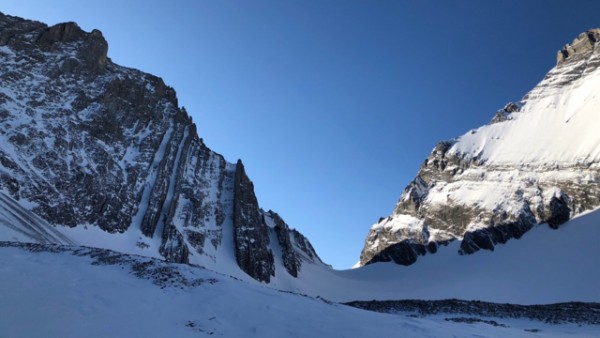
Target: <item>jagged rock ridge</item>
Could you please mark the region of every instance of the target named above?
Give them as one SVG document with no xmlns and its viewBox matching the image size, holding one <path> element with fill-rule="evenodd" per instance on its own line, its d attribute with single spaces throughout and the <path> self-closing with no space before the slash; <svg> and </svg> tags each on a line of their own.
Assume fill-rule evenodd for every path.
<svg viewBox="0 0 600 338">
<path fill-rule="evenodd" d="M 406 265 L 414 263 L 419 256 L 435 252 L 440 244 L 455 240 L 461 241 L 460 253 L 469 254 L 481 249 L 494 250 L 494 246 L 514 238 L 518 239 L 536 224 L 546 223 L 554 229 L 581 212 L 600 206 L 600 137 L 595 128 L 600 122 L 597 111 L 600 106 L 600 59 L 599 28 L 583 33 L 558 52 L 557 64 L 536 87 L 520 101 L 510 103 L 496 113 L 490 124 L 471 131 L 455 139 L 439 142 L 423 164 L 414 180 L 406 187 L 391 216 L 382 219 L 371 228 L 361 254 L 359 265 L 382 261 L 392 261 Z"/>
<path fill-rule="evenodd" d="M 131 249 L 137 253 L 160 256 L 171 262 L 192 263 L 216 266 L 233 255 L 243 271 L 259 281 L 268 282 L 277 272 L 297 275 L 301 260 L 321 263 L 310 246 L 288 246 L 299 241 L 288 231 L 277 231 L 278 242 L 269 241 L 269 236 L 276 231 L 266 225 L 264 212 L 259 207 L 252 185 L 240 161 L 235 166 L 204 145 L 185 109 L 179 107 L 175 91 L 158 77 L 114 64 L 107 55 L 108 45 L 100 31 L 85 32 L 73 22 L 50 26 L 0 13 L 0 189 L 6 198 L 61 230 L 63 226 L 79 230 L 62 232 L 75 241 L 90 246 L 117 246 L 111 239 L 99 244 L 91 235 L 81 236 L 83 227 L 93 232 L 101 229 L 104 234 L 111 233 L 131 241 Z M 286 272 L 275 271 L 272 246 L 285 245 Z"/>
<path fill-rule="evenodd" d="M 269 281 L 270 277 L 274 275 L 274 259 L 272 251 L 269 247 L 269 232 L 262 213 L 257 207 L 258 203 L 254 193 L 253 184 L 246 175 L 244 167 L 241 161 L 237 161 L 234 188 L 234 213 L 233 217 L 234 233 L 234 245 L 236 252 L 236 259 L 241 268 L 252 276 L 256 276 L 260 280 Z"/>
</svg>

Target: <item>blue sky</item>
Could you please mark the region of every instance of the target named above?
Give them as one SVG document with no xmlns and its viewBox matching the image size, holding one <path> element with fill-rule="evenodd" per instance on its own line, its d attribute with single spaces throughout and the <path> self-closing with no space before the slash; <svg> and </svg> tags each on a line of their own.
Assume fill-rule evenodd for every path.
<svg viewBox="0 0 600 338">
<path fill-rule="evenodd" d="M 179 101 L 192 116 L 205 143 L 232 162 L 242 158 L 263 208 L 276 210 L 290 225 L 307 235 L 323 259 L 337 268 L 348 268 L 357 261 L 369 228 L 381 216 L 389 216 L 404 187 L 413 179 L 419 167 L 438 140 L 449 139 L 488 122 L 497 109 L 524 96 L 556 62 L 556 51 L 587 29 L 600 26 L 600 1 L 325 1 L 201 1 L 0 1 L 0 11 L 51 24 L 73 20 L 86 30 L 100 29 L 109 43 L 109 56 L 114 62 L 158 75 L 177 90 Z"/>
</svg>

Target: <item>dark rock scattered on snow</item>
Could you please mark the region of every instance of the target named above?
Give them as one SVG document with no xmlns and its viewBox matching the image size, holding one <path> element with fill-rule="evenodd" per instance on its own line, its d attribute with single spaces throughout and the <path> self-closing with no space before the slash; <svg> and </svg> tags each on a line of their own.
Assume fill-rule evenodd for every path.
<svg viewBox="0 0 600 338">
<path fill-rule="evenodd" d="M 440 314 L 459 314 L 482 317 L 507 318 L 525 318 L 553 324 L 571 323 L 600 325 L 600 303 L 573 302 L 552 304 L 536 305 L 503 304 L 479 301 L 470 301 L 453 299 L 445 300 L 407 300 L 369 301 L 355 301 L 344 304 L 370 311 L 385 313 L 415 313 L 421 316 Z"/>
</svg>

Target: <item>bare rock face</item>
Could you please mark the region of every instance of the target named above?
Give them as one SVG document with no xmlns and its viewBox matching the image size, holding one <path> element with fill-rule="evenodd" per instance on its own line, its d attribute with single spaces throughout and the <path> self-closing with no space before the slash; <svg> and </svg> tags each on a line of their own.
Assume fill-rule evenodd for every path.
<svg viewBox="0 0 600 338">
<path fill-rule="evenodd" d="M 536 220 L 530 212 L 525 212 L 520 214 L 516 220 L 502 223 L 498 225 L 470 231 L 466 231 L 461 242 L 460 253 L 463 254 L 471 254 L 483 249 L 493 251 L 495 246 L 498 244 L 503 244 L 512 239 L 517 239 L 521 238 L 523 234 L 530 230 L 536 223 Z"/>
<path fill-rule="evenodd" d="M 393 262 L 400 265 L 411 265 L 417 261 L 418 256 L 423 256 L 429 253 L 436 253 L 438 244 L 434 242 L 431 242 L 426 245 L 407 240 L 403 240 L 403 241 L 386 246 L 383 250 L 380 251 L 366 262 L 365 265 L 380 262 Z"/>
<path fill-rule="evenodd" d="M 91 74 L 98 74 L 105 70 L 107 59 L 108 44 L 99 30 L 94 30 L 90 33 L 85 33 L 75 22 L 67 22 L 58 24 L 44 29 L 39 35 L 36 42 L 41 47 L 49 51 L 56 50 L 61 48 L 60 44 L 73 43 L 82 43 L 78 51 L 78 58 L 71 59 L 67 64 L 68 70 L 73 71 L 74 64 L 77 64 L 77 60 L 83 61 L 83 65 Z"/>
<path fill-rule="evenodd" d="M 90 72 L 97 74 L 103 72 L 106 67 L 107 61 L 108 44 L 99 30 L 93 30 L 87 37 L 85 43 L 85 47 L 82 49 L 81 56 Z"/>
<path fill-rule="evenodd" d="M 239 159 L 236 165 L 236 170 L 234 188 L 234 213 L 233 217 L 235 254 L 239 266 L 247 273 L 259 281 L 270 282 L 270 277 L 275 275 L 273 254 L 269 246 L 269 232 L 263 216 L 258 207 L 258 203 L 254 193 L 254 188 L 252 183 L 246 175 L 242 162 Z"/>
<path fill-rule="evenodd" d="M 600 40 L 600 29 L 593 29 L 580 34 L 571 44 L 566 45 L 557 53 L 557 64 L 560 64 L 569 58 L 584 57 L 586 53 L 592 51 L 595 47 L 596 42 Z"/>
<path fill-rule="evenodd" d="M 64 23 L 61 23 L 47 28 L 42 31 L 37 38 L 37 42 L 40 44 L 44 44 L 50 46 L 56 43 L 65 43 L 72 42 L 83 39 L 87 35 L 76 23 L 72 22 L 68 22 Z"/>
<path fill-rule="evenodd" d="M 0 163 L 0 191 L 40 218 L 59 229 L 66 227 L 96 229 L 119 236 L 127 236 L 140 254 L 160 255 L 170 262 L 209 264 L 216 269 L 234 254 L 241 269 L 257 280 L 268 282 L 276 272 L 271 248 L 270 233 L 248 177 L 240 161 L 236 166 L 204 145 L 185 109 L 179 107 L 175 91 L 156 76 L 115 64 L 107 57 L 108 45 L 100 31 L 85 32 L 76 23 L 64 23 L 49 27 L 42 23 L 0 14 Z M 314 252 L 306 239 L 298 234 L 299 241 L 311 256 Z M 92 235 L 80 240 L 84 245 L 96 246 Z M 293 231 L 286 228 L 287 234 L 282 234 L 283 245 L 287 245 Z"/>
<path fill-rule="evenodd" d="M 0 100 L 2 115 L 2 137 L 6 141 L 0 149 L 1 156 L 8 167 L 0 186 L 13 182 L 11 192 L 14 197 L 27 199 L 35 204 L 34 211 L 52 223 L 74 227 L 83 224 L 92 224 L 110 232 L 123 232 L 129 227 L 137 210 L 143 187 L 148 179 L 153 158 L 170 128 L 183 130 L 185 126 L 176 122 L 189 120 L 178 109 L 173 95 L 166 95 L 156 90 L 165 85 L 154 77 L 108 63 L 106 72 L 101 75 L 85 66 L 86 60 L 78 56 L 88 54 L 89 44 L 99 39 L 97 34 L 84 32 L 72 23 L 56 25 L 50 28 L 13 17 L 1 16 L 3 32 L 8 32 L 1 54 L 0 78 L 4 88 L 10 88 L 11 95 L 4 94 Z M 79 64 L 70 72 L 60 71 L 69 63 Z M 104 49 L 105 41 L 100 39 L 100 49 Z M 150 107 L 140 110 L 139 105 Z"/>
<path fill-rule="evenodd" d="M 506 104 L 504 108 L 500 110 L 497 111 L 494 117 L 491 121 L 492 124 L 506 121 L 511 119 L 511 114 L 519 111 L 520 108 L 518 103 L 511 102 L 507 104 Z"/>
<path fill-rule="evenodd" d="M 274 229 L 277 239 L 282 250 L 282 258 L 283 264 L 289 274 L 297 278 L 301 265 L 301 259 L 297 255 L 292 244 L 290 228 L 288 226 L 278 214 L 272 211 L 267 212 L 275 224 Z"/>
<path fill-rule="evenodd" d="M 261 210 L 264 220 L 267 225 L 269 233 L 269 237 L 271 238 L 272 246 L 276 248 L 276 252 L 280 253 L 279 258 L 273 254 L 277 264 L 283 265 L 287 273 L 294 277 L 300 276 L 302 268 L 304 264 L 323 264 L 309 241 L 300 233 L 296 229 L 291 229 L 277 213 L 271 210 L 265 212 Z"/>
</svg>

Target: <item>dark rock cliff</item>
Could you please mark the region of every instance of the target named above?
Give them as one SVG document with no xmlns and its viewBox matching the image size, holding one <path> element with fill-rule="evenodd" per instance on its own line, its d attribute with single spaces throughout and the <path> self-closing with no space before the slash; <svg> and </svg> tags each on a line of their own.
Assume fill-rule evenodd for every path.
<svg viewBox="0 0 600 338">
<path fill-rule="evenodd" d="M 258 207 L 258 203 L 254 193 L 254 189 L 253 184 L 246 175 L 242 162 L 239 159 L 236 165 L 236 170 L 234 182 L 234 204 L 233 215 L 234 237 L 235 253 L 237 262 L 242 269 L 257 280 L 262 281 L 269 282 L 271 276 L 275 274 L 273 253 L 269 247 L 269 232 L 263 216 Z"/>
</svg>

